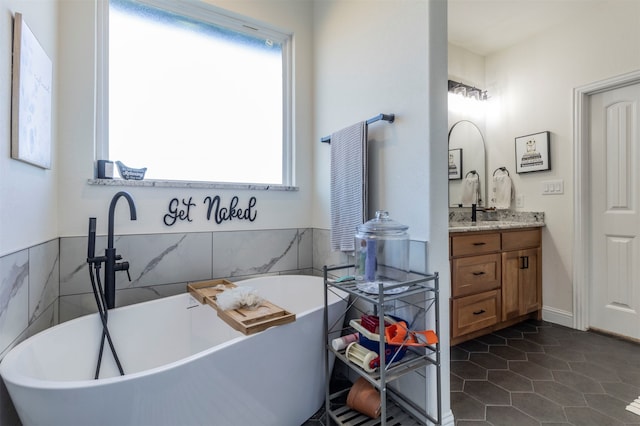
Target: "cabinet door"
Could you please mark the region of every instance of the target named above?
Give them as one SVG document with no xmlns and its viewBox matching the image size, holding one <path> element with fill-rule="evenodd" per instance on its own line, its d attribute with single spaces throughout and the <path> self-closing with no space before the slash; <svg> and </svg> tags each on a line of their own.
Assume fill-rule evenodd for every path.
<svg viewBox="0 0 640 426">
<path fill-rule="evenodd" d="M 504 321 L 539 310 L 541 305 L 541 248 L 523 250 L 506 252 L 502 254 L 502 320 Z"/>
<path fill-rule="evenodd" d="M 539 310 L 541 307 L 541 248 L 533 249 L 520 251 L 520 256 L 524 258 L 525 268 L 519 270 L 520 308 L 520 314 L 522 315 Z"/>
</svg>

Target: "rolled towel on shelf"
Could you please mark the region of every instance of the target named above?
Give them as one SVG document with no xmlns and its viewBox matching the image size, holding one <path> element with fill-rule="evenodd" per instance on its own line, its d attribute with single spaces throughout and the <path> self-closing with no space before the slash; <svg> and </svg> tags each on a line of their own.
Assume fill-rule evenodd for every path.
<svg viewBox="0 0 640 426">
<path fill-rule="evenodd" d="M 497 209 L 509 209 L 513 198 L 513 187 L 511 178 L 507 169 L 502 167 L 495 170 L 493 174 L 493 189 L 494 197 L 493 195 L 494 207 Z"/>
<path fill-rule="evenodd" d="M 462 183 L 462 187 L 461 204 L 464 205 L 478 204 L 479 196 L 479 185 L 480 185 L 478 173 L 474 169 L 466 174 L 464 179 Z"/>
</svg>

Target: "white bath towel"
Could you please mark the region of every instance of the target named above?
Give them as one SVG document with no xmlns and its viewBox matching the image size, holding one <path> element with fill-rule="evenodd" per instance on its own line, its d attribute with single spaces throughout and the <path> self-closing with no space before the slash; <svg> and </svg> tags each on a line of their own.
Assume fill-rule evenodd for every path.
<svg viewBox="0 0 640 426">
<path fill-rule="evenodd" d="M 507 171 L 498 170 L 494 173 L 493 180 L 493 193 L 494 207 L 497 209 L 509 209 L 511 205 L 513 190 L 512 181 Z"/>
<path fill-rule="evenodd" d="M 354 251 L 354 239 L 357 226 L 364 223 L 367 210 L 367 127 L 365 121 L 350 126 L 332 134 L 331 139 L 331 179 L 330 183 L 331 249 L 347 252 Z"/>
<path fill-rule="evenodd" d="M 479 194 L 479 187 L 480 183 L 478 174 L 474 172 L 469 172 L 465 177 L 462 183 L 462 187 L 461 204 L 464 206 L 468 206 L 472 204 L 478 204 Z"/>
</svg>

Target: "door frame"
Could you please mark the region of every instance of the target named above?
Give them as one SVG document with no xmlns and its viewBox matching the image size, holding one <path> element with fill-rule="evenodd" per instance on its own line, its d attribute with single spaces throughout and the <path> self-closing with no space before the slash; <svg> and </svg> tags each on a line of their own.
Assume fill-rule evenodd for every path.
<svg viewBox="0 0 640 426">
<path fill-rule="evenodd" d="M 590 292 L 593 284 L 591 275 L 586 271 L 590 263 L 591 245 L 590 225 L 591 215 L 590 209 L 591 195 L 589 185 L 590 170 L 589 156 L 590 96 L 597 93 L 635 84 L 640 82 L 640 70 L 638 70 L 585 85 L 574 89 L 574 217 L 574 227 L 573 250 L 574 255 L 573 270 L 573 325 L 575 329 L 586 330 L 590 325 Z"/>
</svg>

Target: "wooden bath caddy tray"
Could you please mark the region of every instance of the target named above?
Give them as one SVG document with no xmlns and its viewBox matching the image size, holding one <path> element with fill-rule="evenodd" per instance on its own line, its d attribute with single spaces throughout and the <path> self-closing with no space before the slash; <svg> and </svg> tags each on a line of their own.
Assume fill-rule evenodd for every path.
<svg viewBox="0 0 640 426">
<path fill-rule="evenodd" d="M 202 304 L 206 303 L 215 309 L 219 317 L 232 327 L 237 330 L 247 335 L 262 331 L 272 326 L 285 324 L 295 321 L 295 314 L 287 311 L 272 303 L 266 300 L 256 309 L 249 309 L 243 308 L 223 310 L 218 307 L 216 300 L 217 295 L 224 291 L 224 288 L 220 288 L 220 284 L 227 289 L 238 287 L 230 281 L 222 279 L 217 280 L 212 280 L 188 283 L 187 288 L 188 292 Z"/>
</svg>

